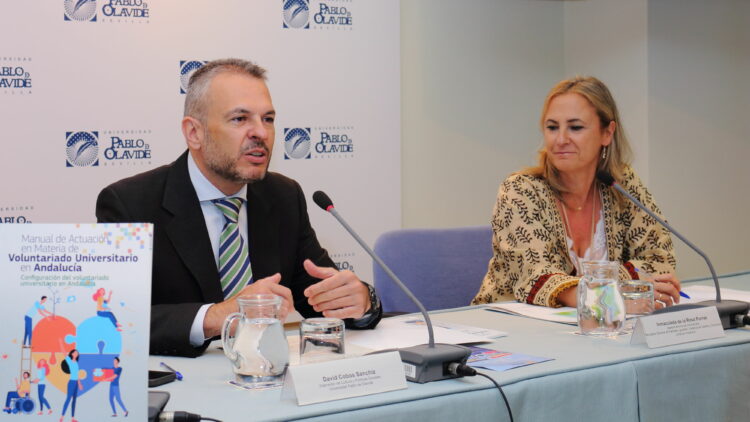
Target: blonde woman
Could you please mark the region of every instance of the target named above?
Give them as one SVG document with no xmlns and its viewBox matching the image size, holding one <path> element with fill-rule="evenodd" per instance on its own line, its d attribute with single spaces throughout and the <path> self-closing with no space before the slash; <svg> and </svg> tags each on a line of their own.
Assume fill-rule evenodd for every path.
<svg viewBox="0 0 750 422">
<path fill-rule="evenodd" d="M 658 308 L 679 303 L 679 282 L 674 275 L 676 264 L 671 237 L 656 221 L 627 200 L 596 180 L 596 171 L 607 170 L 616 181 L 656 213 L 661 214 L 651 195 L 630 166 L 630 147 L 614 100 L 608 88 L 598 79 L 591 77 L 577 77 L 559 82 L 548 94 L 543 107 L 541 121 L 544 143 L 539 155 L 539 165 L 513 174 L 501 184 L 492 219 L 494 253 L 481 287 L 472 304 L 512 300 L 549 307 L 576 306 L 578 282 L 584 260 L 605 260 L 620 261 L 620 279 L 636 279 L 647 273 L 654 274 L 655 298 Z"/>
</svg>

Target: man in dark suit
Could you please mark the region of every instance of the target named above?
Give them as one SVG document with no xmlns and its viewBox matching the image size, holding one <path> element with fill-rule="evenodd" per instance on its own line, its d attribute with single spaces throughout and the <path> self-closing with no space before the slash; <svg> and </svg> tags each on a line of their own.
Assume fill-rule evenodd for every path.
<svg viewBox="0 0 750 422">
<path fill-rule="evenodd" d="M 244 294 L 271 293 L 283 297 L 282 315 L 296 309 L 305 317 L 322 316 L 346 319 L 349 328 L 373 328 L 383 312 L 372 287 L 362 282 L 350 271 L 338 271 L 325 250 L 320 245 L 310 224 L 303 192 L 294 180 L 267 170 L 273 148 L 275 112 L 265 80 L 265 71 L 252 63 L 236 59 L 210 61 L 192 75 L 187 92 L 182 130 L 189 149 L 173 163 L 117 182 L 105 188 L 98 196 L 96 211 L 98 222 L 149 222 L 154 224 L 150 354 L 198 356 L 218 334 L 227 315 L 238 310 L 236 298 Z M 242 283 L 232 291 L 223 290 L 223 247 L 222 226 L 226 229 L 225 216 L 214 202 L 233 198 L 241 204 L 235 222 L 247 249 L 252 283 Z"/>
</svg>

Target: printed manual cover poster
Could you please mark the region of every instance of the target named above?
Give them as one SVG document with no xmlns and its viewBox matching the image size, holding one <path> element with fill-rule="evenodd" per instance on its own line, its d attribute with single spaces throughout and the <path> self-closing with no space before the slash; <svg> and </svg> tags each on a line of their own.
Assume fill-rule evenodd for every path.
<svg viewBox="0 0 750 422">
<path fill-rule="evenodd" d="M 0 419 L 16 419 L 49 421 L 100 421 L 126 417 L 138 421 L 147 419 L 147 380 L 153 224 L 0 224 L 0 280 L 3 292 L 0 307 L 2 326 L 0 331 L 0 397 L 5 399 Z"/>
</svg>

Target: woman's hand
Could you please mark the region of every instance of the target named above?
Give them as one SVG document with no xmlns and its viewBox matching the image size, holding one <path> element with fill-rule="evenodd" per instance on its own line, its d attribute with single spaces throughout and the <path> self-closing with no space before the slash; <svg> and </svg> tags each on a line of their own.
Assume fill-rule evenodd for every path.
<svg viewBox="0 0 750 422">
<path fill-rule="evenodd" d="M 652 281 L 654 285 L 654 294 L 655 308 L 660 309 L 665 307 L 672 306 L 679 303 L 680 297 L 680 282 L 673 274 L 669 273 L 670 274 L 654 275 Z"/>
<path fill-rule="evenodd" d="M 577 306 L 577 287 L 573 286 L 564 290 L 558 295 L 557 300 L 562 306 L 575 307 Z"/>
</svg>

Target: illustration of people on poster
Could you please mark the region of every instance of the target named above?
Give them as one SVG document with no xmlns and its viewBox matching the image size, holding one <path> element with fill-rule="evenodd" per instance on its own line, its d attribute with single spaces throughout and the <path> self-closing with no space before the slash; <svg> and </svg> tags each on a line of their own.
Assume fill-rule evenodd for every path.
<svg viewBox="0 0 750 422">
<path fill-rule="evenodd" d="M 33 415 L 35 420 L 78 421 L 111 420 L 115 417 L 128 417 L 132 420 L 145 420 L 147 408 L 147 372 L 151 266 L 153 226 L 149 224 L 1 224 L 0 229 L 0 281 L 4 293 L 0 313 L 3 324 L 0 337 L 0 388 L 7 392 L 2 415 Z"/>
</svg>

